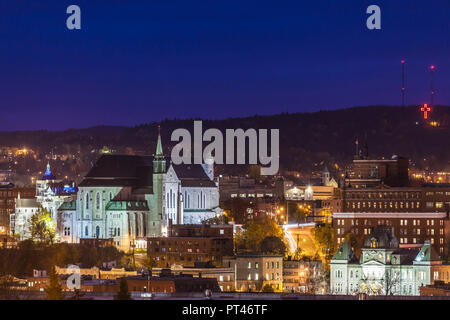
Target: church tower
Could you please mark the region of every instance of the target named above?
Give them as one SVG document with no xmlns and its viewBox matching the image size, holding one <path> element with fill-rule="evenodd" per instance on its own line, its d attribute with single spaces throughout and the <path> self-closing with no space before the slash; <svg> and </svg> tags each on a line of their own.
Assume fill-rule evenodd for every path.
<svg viewBox="0 0 450 320">
<path fill-rule="evenodd" d="M 154 209 L 150 217 L 149 222 L 149 228 L 150 234 L 154 234 L 156 236 L 167 235 L 166 214 L 163 208 L 163 201 L 165 201 L 163 186 L 164 182 L 164 178 L 166 173 L 166 161 L 164 157 L 163 152 L 160 133 L 160 127 L 158 124 L 158 138 L 157 143 L 156 152 L 153 159 L 153 192 L 152 201 L 149 201 L 149 208 L 151 204 Z"/>
<path fill-rule="evenodd" d="M 153 162 L 153 173 L 165 173 L 166 171 L 166 162 L 163 153 L 160 132 L 160 127 L 158 124 L 158 137 L 156 151 Z"/>
<path fill-rule="evenodd" d="M 330 181 L 330 173 L 327 167 L 328 166 L 325 166 L 323 171 L 322 174 L 322 185 L 327 186 L 328 186 L 328 185 Z"/>
</svg>

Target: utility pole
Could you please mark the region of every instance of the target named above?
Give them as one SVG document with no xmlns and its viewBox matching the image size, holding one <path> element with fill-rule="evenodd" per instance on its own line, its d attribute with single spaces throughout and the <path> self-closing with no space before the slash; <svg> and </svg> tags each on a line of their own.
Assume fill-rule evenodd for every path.
<svg viewBox="0 0 450 320">
<path fill-rule="evenodd" d="M 405 60 L 401 60 L 402 68 L 402 86 L 401 90 L 402 96 L 402 105 L 404 108 L 405 104 L 405 72 Z"/>
<path fill-rule="evenodd" d="M 434 86 L 434 77 L 435 67 L 436 66 L 432 65 L 430 67 L 430 86 L 431 92 L 430 91 L 431 96 L 430 99 L 430 104 L 433 108 L 434 104 L 434 93 L 435 95 Z"/>
</svg>

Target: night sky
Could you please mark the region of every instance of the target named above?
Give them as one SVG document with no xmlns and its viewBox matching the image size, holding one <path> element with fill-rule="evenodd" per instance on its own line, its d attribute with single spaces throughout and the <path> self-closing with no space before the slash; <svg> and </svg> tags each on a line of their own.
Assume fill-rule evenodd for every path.
<svg viewBox="0 0 450 320">
<path fill-rule="evenodd" d="M 285 112 L 305 112 L 375 104 L 401 105 L 400 59 L 407 60 L 407 104 L 419 104 L 429 101 L 429 64 L 437 65 L 435 104 L 450 105 L 450 0 L 321 0 L 297 1 L 230 0 L 224 1 L 122 0 L 64 0 L 46 1 L 0 0 L 0 102 L 2 113 L 0 130 L 14 130 L 83 128 L 95 125 L 134 125 L 163 119 L 200 117 L 211 119 Z M 366 7 L 374 3 L 381 7 L 382 31 L 371 31 L 366 28 Z M 66 7 L 74 3 L 81 7 L 81 30 L 71 31 L 66 28 Z"/>
</svg>

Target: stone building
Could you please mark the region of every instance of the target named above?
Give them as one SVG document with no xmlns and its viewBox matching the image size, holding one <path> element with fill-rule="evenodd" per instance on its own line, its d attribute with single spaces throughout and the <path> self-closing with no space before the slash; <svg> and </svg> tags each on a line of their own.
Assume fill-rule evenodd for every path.
<svg viewBox="0 0 450 320">
<path fill-rule="evenodd" d="M 80 242 L 80 239 L 111 239 L 118 248 L 127 251 L 137 248 L 145 248 L 147 243 L 147 237 L 167 236 L 169 223 L 177 224 L 190 223 L 200 223 L 205 220 L 222 214 L 219 204 L 219 194 L 218 187 L 214 179 L 213 163 L 209 161 L 205 164 L 199 165 L 180 165 L 168 164 L 163 152 L 160 135 L 158 135 L 156 154 L 152 156 L 141 156 L 105 154 L 100 157 L 78 187 L 76 199 L 63 203 L 58 210 L 58 218 L 61 222 L 61 230 L 65 230 L 61 238 L 68 242 Z"/>
<path fill-rule="evenodd" d="M 235 272 L 235 285 L 236 291 L 250 291 L 255 292 L 262 291 L 266 285 L 270 286 L 273 290 L 278 292 L 283 290 L 283 255 L 274 255 L 254 253 L 243 253 L 230 257 L 224 257 L 223 262 L 223 267 L 227 267 L 232 268 Z"/>
<path fill-rule="evenodd" d="M 379 226 L 371 234 L 366 237 L 359 260 L 346 240 L 341 244 L 330 262 L 330 294 L 343 295 L 366 293 L 372 295 L 419 295 L 421 287 L 431 284 L 438 279 L 440 273 L 445 277 L 450 268 L 448 265 L 443 265 L 438 255 L 429 241 L 418 247 L 401 248 L 399 242 L 391 229 L 384 226 Z"/>
</svg>

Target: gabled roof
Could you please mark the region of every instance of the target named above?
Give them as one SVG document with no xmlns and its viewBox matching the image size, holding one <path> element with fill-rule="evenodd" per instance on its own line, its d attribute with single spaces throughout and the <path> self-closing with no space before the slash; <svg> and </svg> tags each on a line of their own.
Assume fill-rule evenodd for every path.
<svg viewBox="0 0 450 320">
<path fill-rule="evenodd" d="M 23 208 L 37 208 L 39 207 L 39 203 L 38 203 L 36 198 L 26 199 L 22 199 L 22 198 L 20 199 L 16 199 L 16 207 Z"/>
<path fill-rule="evenodd" d="M 173 169 L 174 169 L 177 176 L 181 181 L 181 187 L 216 187 L 216 185 L 209 177 L 206 173 L 202 165 L 200 164 L 184 164 L 176 165 L 172 164 Z"/>
<path fill-rule="evenodd" d="M 203 168 L 200 164 L 181 164 L 177 165 L 173 164 L 172 165 L 177 175 L 180 180 L 187 179 L 199 179 L 210 180 L 208 176 L 206 174 Z"/>
<path fill-rule="evenodd" d="M 69 201 L 62 203 L 62 205 L 57 209 L 60 210 L 76 210 L 76 200 L 71 200 L 73 201 Z"/>
<path fill-rule="evenodd" d="M 347 241 L 344 241 L 333 256 L 332 260 L 340 261 L 353 262 L 357 262 L 357 260 L 355 256 L 353 251 Z"/>
<path fill-rule="evenodd" d="M 152 186 L 153 182 L 152 176 L 153 168 L 153 157 L 149 156 L 117 155 L 116 154 L 112 155 L 104 154 L 99 158 L 80 184 L 81 187 L 86 186 Z"/>
<path fill-rule="evenodd" d="M 88 178 L 136 178 L 136 171 L 138 167 L 143 167 L 147 166 L 152 167 L 153 158 L 150 156 L 120 155 L 114 154 L 112 155 L 104 154 L 99 158 L 91 169 L 86 176 Z"/>
</svg>

